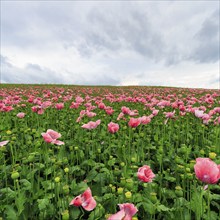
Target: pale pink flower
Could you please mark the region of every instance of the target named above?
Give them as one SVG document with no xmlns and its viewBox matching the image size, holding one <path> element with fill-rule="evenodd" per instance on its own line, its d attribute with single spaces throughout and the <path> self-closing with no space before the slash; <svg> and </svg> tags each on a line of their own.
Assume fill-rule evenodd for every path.
<svg viewBox="0 0 220 220">
<path fill-rule="evenodd" d="M 218 165 L 209 158 L 198 158 L 196 159 L 196 163 L 194 166 L 195 173 L 197 178 L 201 181 L 208 184 L 213 184 L 217 183 L 220 178 L 220 165 Z"/>
<path fill-rule="evenodd" d="M 137 116 L 138 114 L 138 110 L 134 110 L 129 112 L 129 116 Z"/>
<path fill-rule="evenodd" d="M 200 110 L 196 109 L 198 110 L 194 110 L 196 111 L 194 112 L 196 117 L 201 118 L 202 118 L 202 117 L 204 113 L 204 111 Z"/>
<path fill-rule="evenodd" d="M 90 129 L 95 129 L 101 122 L 101 120 L 97 120 L 96 122 L 91 121 L 86 124 L 85 124 L 80 127 L 87 129 L 92 130 Z"/>
<path fill-rule="evenodd" d="M 117 118 L 117 120 L 124 119 L 126 119 L 124 117 L 124 113 L 123 112 L 119 113 L 119 114 Z"/>
<path fill-rule="evenodd" d="M 147 116 L 142 116 L 141 119 L 141 124 L 149 124 L 151 121 L 151 117 Z"/>
<path fill-rule="evenodd" d="M 172 112 L 164 112 L 166 118 L 174 118 L 175 112 L 176 111 Z"/>
<path fill-rule="evenodd" d="M 88 111 L 87 110 L 86 115 L 91 118 L 92 117 L 96 116 L 96 113 Z"/>
<path fill-rule="evenodd" d="M 125 203 L 123 204 L 119 204 L 120 211 L 112 215 L 107 219 L 110 220 L 132 220 L 132 216 L 133 216 L 137 213 L 138 209 L 133 205 L 135 204 L 129 203 Z"/>
<path fill-rule="evenodd" d="M 61 137 L 61 134 L 51 129 L 48 129 L 46 133 L 41 133 L 41 134 L 43 137 L 45 141 L 45 142 L 54 144 L 59 145 L 63 145 L 64 143 L 64 142 L 57 140 L 57 139 Z"/>
<path fill-rule="evenodd" d="M 116 123 L 110 122 L 108 125 L 108 131 L 111 133 L 116 133 L 119 129 L 119 125 Z"/>
<path fill-rule="evenodd" d="M 10 141 L 7 140 L 5 141 L 0 142 L 0 147 L 4 146 L 5 145 Z"/>
<path fill-rule="evenodd" d="M 151 169 L 148 165 L 145 165 L 141 167 L 138 169 L 137 175 L 139 180 L 143 182 L 152 182 L 152 181 L 155 176 L 155 175 Z"/>
<path fill-rule="evenodd" d="M 91 189 L 90 188 L 86 188 L 88 189 L 82 194 L 81 194 L 73 199 L 70 203 L 70 205 L 73 205 L 78 207 L 81 206 L 86 210 L 88 211 L 92 211 L 96 206 L 96 202 L 93 196 L 92 195 Z"/>
<path fill-rule="evenodd" d="M 17 114 L 17 117 L 20 118 L 24 118 L 25 117 L 25 113 L 21 112 Z"/>
</svg>

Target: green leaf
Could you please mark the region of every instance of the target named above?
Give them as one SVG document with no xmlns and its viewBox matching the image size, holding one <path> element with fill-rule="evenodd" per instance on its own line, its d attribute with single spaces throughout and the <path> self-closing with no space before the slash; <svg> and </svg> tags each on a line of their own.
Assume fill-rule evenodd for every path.
<svg viewBox="0 0 220 220">
<path fill-rule="evenodd" d="M 38 207 L 40 211 L 45 210 L 49 204 L 50 202 L 51 201 L 47 198 L 43 198 L 45 199 L 38 199 L 37 201 L 38 203 Z"/>
<path fill-rule="evenodd" d="M 170 211 L 170 208 L 167 207 L 161 204 L 162 205 L 158 205 L 157 208 L 157 209 L 159 212 L 163 211 L 167 212 L 165 211 Z"/>
<path fill-rule="evenodd" d="M 16 196 L 16 192 L 10 189 L 12 188 L 9 187 L 8 187 L 1 189 L 0 192 L 1 193 L 5 194 L 7 198 L 14 199 Z"/>
<path fill-rule="evenodd" d="M 28 180 L 24 179 L 21 179 L 20 182 L 22 185 L 22 189 L 29 191 L 31 191 L 31 184 Z"/>
<path fill-rule="evenodd" d="M 88 220 L 95 220 L 104 219 L 102 217 L 104 216 L 105 212 L 105 210 L 102 205 L 99 204 L 90 214 Z"/>
<path fill-rule="evenodd" d="M 146 202 L 143 202 L 142 205 L 145 211 L 151 214 L 152 215 L 156 213 L 156 208 L 155 204 L 153 204 L 150 200 L 146 200 Z"/>
<path fill-rule="evenodd" d="M 7 206 L 6 211 L 5 209 L 5 213 L 7 216 L 7 220 L 18 220 L 18 216 L 15 210 L 12 206 Z"/>
<path fill-rule="evenodd" d="M 93 169 L 94 170 L 91 170 L 88 174 L 86 178 L 89 182 L 93 180 L 96 176 L 98 173 L 97 171 Z"/>
<path fill-rule="evenodd" d="M 27 197 L 25 195 L 23 191 L 20 195 L 19 193 L 18 196 L 15 200 L 15 203 L 18 210 L 18 214 L 20 217 L 20 215 L 24 209 L 24 205 L 26 201 Z"/>
<path fill-rule="evenodd" d="M 70 209 L 70 219 L 74 220 L 78 220 L 81 213 L 80 209 L 78 208 L 80 207 L 71 206 Z"/>
</svg>

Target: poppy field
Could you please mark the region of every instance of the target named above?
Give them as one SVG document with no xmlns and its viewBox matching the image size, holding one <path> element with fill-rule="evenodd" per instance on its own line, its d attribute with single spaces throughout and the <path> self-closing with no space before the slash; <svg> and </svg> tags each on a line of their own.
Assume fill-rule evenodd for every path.
<svg viewBox="0 0 220 220">
<path fill-rule="evenodd" d="M 0 201 L 0 219 L 15 220 L 57 219 L 68 220 L 168 220 L 176 219 L 183 220 L 213 220 L 220 219 L 220 90 L 133 86 L 126 87 L 94 86 L 40 85 L 1 85 L 0 92 Z"/>
</svg>

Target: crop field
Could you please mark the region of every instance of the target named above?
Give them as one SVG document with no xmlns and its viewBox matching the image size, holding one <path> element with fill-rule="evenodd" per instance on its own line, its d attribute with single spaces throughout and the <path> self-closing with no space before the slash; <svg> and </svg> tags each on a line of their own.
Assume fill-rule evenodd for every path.
<svg viewBox="0 0 220 220">
<path fill-rule="evenodd" d="M 75 220 L 176 220 L 216 220 L 220 218 L 220 90 L 214 90 L 155 87 L 144 87 L 78 86 L 56 85 L 1 85 L 0 94 L 0 219 L 7 220 L 48 220 L 52 219 Z"/>
</svg>

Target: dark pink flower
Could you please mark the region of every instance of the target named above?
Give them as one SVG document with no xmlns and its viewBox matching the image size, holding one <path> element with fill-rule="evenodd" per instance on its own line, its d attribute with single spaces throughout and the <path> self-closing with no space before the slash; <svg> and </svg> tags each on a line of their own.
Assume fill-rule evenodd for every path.
<svg viewBox="0 0 220 220">
<path fill-rule="evenodd" d="M 111 215 L 108 219 L 109 220 L 132 220 L 132 216 L 133 216 L 137 213 L 138 209 L 133 205 L 135 204 L 129 203 L 125 203 L 123 204 L 119 204 L 120 211 L 115 214 Z"/>
<path fill-rule="evenodd" d="M 213 184 L 217 183 L 220 178 L 220 165 L 218 165 L 209 158 L 198 158 L 196 159 L 196 163 L 194 166 L 195 173 L 197 178 L 201 181 L 208 184 Z"/>
<path fill-rule="evenodd" d="M 132 111 L 127 107 L 123 106 L 122 108 L 121 106 L 121 110 L 123 114 L 128 114 Z"/>
<path fill-rule="evenodd" d="M 73 199 L 70 203 L 70 205 L 73 205 L 78 207 L 81 206 L 86 210 L 88 211 L 92 211 L 96 206 L 96 202 L 94 198 L 92 196 L 91 189 L 89 188 L 82 194 L 81 194 Z"/>
<path fill-rule="evenodd" d="M 147 165 L 145 165 L 141 167 L 138 169 L 137 175 L 139 180 L 143 182 L 152 182 L 153 178 L 155 177 L 155 175 L 152 171 L 150 167 Z"/>
<path fill-rule="evenodd" d="M 101 120 L 97 120 L 96 122 L 91 121 L 86 124 L 85 124 L 80 127 L 87 129 L 92 130 L 90 129 L 95 129 L 101 122 Z"/>
<path fill-rule="evenodd" d="M 46 133 L 41 133 L 41 134 L 43 137 L 45 141 L 45 142 L 54 144 L 59 145 L 63 145 L 64 143 L 64 142 L 57 140 L 57 139 L 61 137 L 61 134 L 51 129 L 48 129 Z"/>
<path fill-rule="evenodd" d="M 24 118 L 25 114 L 26 113 L 21 112 L 17 114 L 17 117 L 20 118 Z"/>
<path fill-rule="evenodd" d="M 110 133 L 114 133 L 118 131 L 119 129 L 119 125 L 116 123 L 110 122 L 108 125 L 108 130 Z"/>
<path fill-rule="evenodd" d="M 130 121 L 128 123 L 129 126 L 133 128 L 138 127 L 136 126 L 140 125 L 141 121 L 141 118 L 130 118 Z"/>
<path fill-rule="evenodd" d="M 101 102 L 98 104 L 98 108 L 101 109 L 105 109 L 106 106 L 105 105 L 103 102 Z"/>
</svg>

